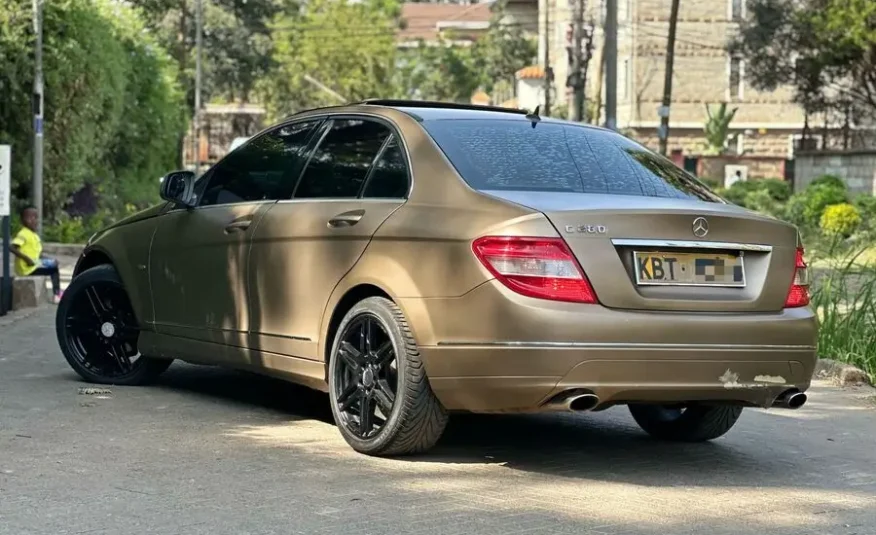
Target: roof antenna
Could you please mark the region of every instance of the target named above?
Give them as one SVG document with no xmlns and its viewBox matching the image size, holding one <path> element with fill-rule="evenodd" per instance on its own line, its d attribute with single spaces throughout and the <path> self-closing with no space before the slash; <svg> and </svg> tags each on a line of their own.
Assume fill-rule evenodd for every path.
<svg viewBox="0 0 876 535">
<path fill-rule="evenodd" d="M 534 110 L 526 115 L 525 117 L 532 122 L 532 128 L 535 128 L 536 124 L 541 120 L 539 113 L 540 105 L 537 105 Z"/>
</svg>

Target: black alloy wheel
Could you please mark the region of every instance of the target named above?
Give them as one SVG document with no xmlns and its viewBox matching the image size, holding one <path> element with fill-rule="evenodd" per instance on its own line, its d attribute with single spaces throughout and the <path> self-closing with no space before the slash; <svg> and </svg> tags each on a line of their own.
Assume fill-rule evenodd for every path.
<svg viewBox="0 0 876 535">
<path fill-rule="evenodd" d="M 99 266 L 88 270 L 76 277 L 65 292 L 58 309 L 56 321 L 56 329 L 60 346 L 67 361 L 76 372 L 85 379 L 94 383 L 127 385 L 140 384 L 150 381 L 168 367 L 172 361 L 152 359 L 144 356 L 137 349 L 140 330 L 129 298 L 113 266 Z"/>
<path fill-rule="evenodd" d="M 364 440 L 374 437 L 384 427 L 392 412 L 398 389 L 398 366 L 392 341 L 377 317 L 369 313 L 364 313 L 348 323 L 341 335 L 337 356 L 339 362 L 335 369 L 334 391 L 342 423 L 349 431 Z"/>
<path fill-rule="evenodd" d="M 438 441 L 446 425 L 447 412 L 432 391 L 416 341 L 403 313 L 395 303 L 383 297 L 369 297 L 356 304 L 346 313 L 335 334 L 328 364 L 327 374 L 332 413 L 341 435 L 354 450 L 371 455 L 402 455 L 427 451 Z"/>
</svg>

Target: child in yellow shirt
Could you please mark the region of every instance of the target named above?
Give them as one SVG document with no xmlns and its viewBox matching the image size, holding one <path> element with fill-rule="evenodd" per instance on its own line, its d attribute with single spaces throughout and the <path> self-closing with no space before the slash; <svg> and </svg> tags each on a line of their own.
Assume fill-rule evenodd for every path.
<svg viewBox="0 0 876 535">
<path fill-rule="evenodd" d="M 12 254 L 16 256 L 15 271 L 17 276 L 47 276 L 51 278 L 53 294 L 53 300 L 55 304 L 59 303 L 61 297 L 59 268 L 56 260 L 45 257 L 42 253 L 42 242 L 36 231 L 38 220 L 36 208 L 28 207 L 21 211 L 21 219 L 24 226 L 16 235 L 10 247 Z"/>
</svg>

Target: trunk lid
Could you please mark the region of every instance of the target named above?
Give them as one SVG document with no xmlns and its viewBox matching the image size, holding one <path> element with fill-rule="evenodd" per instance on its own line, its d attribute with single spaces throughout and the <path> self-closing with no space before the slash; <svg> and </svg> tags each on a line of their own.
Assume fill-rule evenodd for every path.
<svg viewBox="0 0 876 535">
<path fill-rule="evenodd" d="M 483 193 L 540 211 L 547 217 L 568 244 L 590 281 L 601 304 L 609 308 L 663 311 L 757 312 L 778 311 L 783 308 L 794 273 L 797 232 L 792 225 L 754 213 L 733 205 L 692 200 L 626 195 L 505 191 L 483 191 Z M 694 255 L 686 258 L 713 258 L 717 255 L 742 256 L 745 286 L 651 285 L 634 256 L 635 252 L 646 253 L 650 252 Z M 694 220 L 703 217 L 708 232 L 699 227 L 694 234 Z M 637 279 L 637 270 L 642 278 L 643 285 Z"/>
</svg>

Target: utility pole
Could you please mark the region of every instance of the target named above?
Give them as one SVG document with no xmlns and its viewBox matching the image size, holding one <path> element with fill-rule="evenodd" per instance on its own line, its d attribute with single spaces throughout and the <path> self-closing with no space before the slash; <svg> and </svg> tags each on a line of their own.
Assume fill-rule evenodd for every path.
<svg viewBox="0 0 876 535">
<path fill-rule="evenodd" d="M 41 237 L 43 226 L 43 107 L 44 103 L 43 92 L 44 85 L 43 80 L 42 53 L 43 44 L 42 25 L 42 14 L 43 0 L 33 0 L 33 21 L 35 38 L 35 74 L 33 84 L 33 107 L 34 137 L 33 160 L 32 191 L 32 202 L 37 211 L 38 228 L 37 232 Z"/>
<path fill-rule="evenodd" d="M 545 36 L 544 67 L 544 107 L 542 115 L 546 116 L 550 116 L 552 76 L 552 72 L 550 60 L 550 50 L 552 30 L 550 23 L 550 7 L 551 0 L 545 0 L 545 17 L 544 22 L 545 26 L 544 30 Z"/>
<path fill-rule="evenodd" d="M 198 174 L 201 166 L 200 157 L 200 128 L 201 106 L 201 83 L 202 61 L 202 21 L 203 17 L 202 8 L 202 0 L 196 0 L 196 61 L 195 84 L 194 106 L 193 123 L 193 160 L 195 164 L 195 173 Z"/>
<path fill-rule="evenodd" d="M 605 49 L 602 47 L 599 54 L 597 66 L 597 70 L 595 82 L 595 87 L 596 93 L 594 101 L 594 115 L 591 119 L 591 124 L 600 124 L 601 112 L 602 112 L 604 71 L 605 63 Z"/>
<path fill-rule="evenodd" d="M 573 89 L 573 95 L 569 102 L 569 118 L 579 122 L 583 120 L 584 87 L 582 82 L 584 65 L 583 46 L 584 0 L 573 0 L 572 33 L 569 53 L 571 57 L 570 73 L 566 84 Z"/>
<path fill-rule="evenodd" d="M 663 99 L 659 114 L 661 118 L 661 122 L 658 134 L 660 142 L 660 153 L 666 157 L 668 149 L 669 125 L 669 120 L 672 92 L 672 82 L 677 22 L 680 0 L 672 0 L 667 44 Z"/>
<path fill-rule="evenodd" d="M 617 34 L 618 28 L 617 13 L 618 11 L 617 0 L 606 0 L 605 39 L 605 68 L 606 90 L 605 102 L 606 114 L 606 121 L 605 126 L 611 130 L 615 130 L 617 126 L 616 107 L 617 109 Z"/>
</svg>

